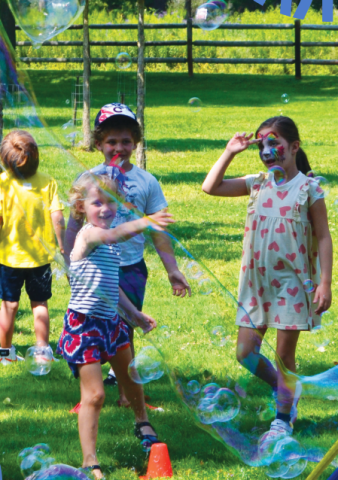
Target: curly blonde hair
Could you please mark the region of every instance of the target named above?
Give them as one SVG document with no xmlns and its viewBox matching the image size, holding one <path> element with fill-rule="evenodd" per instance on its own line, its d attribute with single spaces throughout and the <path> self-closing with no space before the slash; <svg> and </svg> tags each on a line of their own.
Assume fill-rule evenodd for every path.
<svg viewBox="0 0 338 480">
<path fill-rule="evenodd" d="M 106 175 L 97 175 L 90 172 L 84 172 L 73 184 L 68 195 L 68 199 L 71 206 L 71 213 L 74 219 L 79 220 L 84 218 L 86 215 L 78 210 L 79 202 L 84 202 L 90 188 L 94 187 L 103 194 L 109 197 L 114 196 L 118 202 L 122 200 L 119 193 L 117 182 Z"/>
</svg>

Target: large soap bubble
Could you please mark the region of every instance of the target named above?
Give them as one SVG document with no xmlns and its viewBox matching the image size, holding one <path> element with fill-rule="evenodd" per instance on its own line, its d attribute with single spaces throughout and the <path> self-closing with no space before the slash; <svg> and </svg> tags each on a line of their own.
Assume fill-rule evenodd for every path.
<svg viewBox="0 0 338 480">
<path fill-rule="evenodd" d="M 318 462 L 336 440 L 336 426 L 331 428 L 334 404 L 337 399 L 338 366 L 324 371 L 309 358 L 307 376 L 292 373 L 285 368 L 274 350 L 276 344 L 275 331 L 267 331 L 263 338 L 256 329 L 246 311 L 203 263 L 196 258 L 172 235 L 163 233 L 163 237 L 171 243 L 180 270 L 184 273 L 190 284 L 193 293 L 191 298 L 179 299 L 173 297 L 168 282 L 167 274 L 153 245 L 150 234 L 146 233 L 146 261 L 151 274 L 147 287 L 143 310 L 158 320 L 158 328 L 151 332 L 145 337 L 139 335 L 136 347 L 136 356 L 132 368 L 140 384 L 161 378 L 161 382 L 167 381 L 163 373 L 168 373 L 168 379 L 192 418 L 201 429 L 220 441 L 238 460 L 248 465 L 262 468 L 262 474 L 279 475 L 285 478 L 293 478 L 300 474 L 308 461 Z M 29 110 L 30 123 L 24 116 L 25 109 L 19 110 L 17 121 L 20 126 L 28 129 L 38 143 L 42 157 L 57 158 L 58 169 L 45 162 L 44 167 L 57 181 L 62 199 L 67 202 L 66 194 L 72 182 L 86 167 L 65 151 L 50 130 L 46 129 L 37 114 L 33 100 L 33 92 L 24 88 L 25 73 L 18 74 L 15 68 L 14 53 L 0 41 L 1 62 L 1 74 L 6 87 L 1 92 L 9 92 L 9 84 L 13 82 L 25 97 L 25 108 Z M 261 449 L 260 439 L 268 430 L 276 412 L 277 404 L 292 396 L 298 381 L 303 388 L 298 407 L 298 419 L 295 423 L 292 438 L 296 443 L 274 445 Z M 237 345 L 238 330 L 234 321 L 238 311 L 245 326 L 260 337 L 261 347 L 251 357 L 243 355 L 243 345 Z M 263 361 L 267 373 L 273 377 L 279 374 L 282 387 L 276 397 L 270 385 L 256 376 L 258 361 Z M 309 340 L 318 337 L 316 333 L 302 332 L 300 338 L 304 340 L 306 352 L 319 348 Z M 127 210 L 128 218 L 137 218 L 140 214 L 134 209 L 130 210 L 127 203 L 120 199 L 119 208 Z M 62 259 L 57 250 L 50 250 L 51 256 L 65 269 Z M 49 251 L 48 242 L 34 234 L 36 243 Z M 34 471 L 29 475 L 34 475 L 40 461 L 35 457 L 30 460 Z M 295 457 L 289 454 L 291 447 L 299 452 Z M 237 360 L 240 353 L 245 357 L 241 365 Z M 313 412 L 319 413 L 314 426 Z M 331 319 L 324 316 L 322 322 L 330 323 Z M 119 312 L 128 318 L 127 312 Z"/>
<path fill-rule="evenodd" d="M 226 19 L 229 15 L 226 2 L 222 0 L 213 0 L 215 1 L 210 1 L 199 6 L 196 11 L 194 19 L 194 23 L 204 30 L 209 31 L 217 29 Z"/>
<path fill-rule="evenodd" d="M 37 376 L 42 376 L 48 374 L 51 370 L 53 358 L 53 353 L 51 347 L 46 344 L 42 342 L 38 342 L 37 344 L 29 348 L 26 353 L 25 360 L 26 360 L 25 364 L 27 369 L 32 375 Z"/>
<path fill-rule="evenodd" d="M 50 39 L 67 29 L 79 16 L 83 11 L 86 0 L 43 0 L 37 1 L 9 0 L 10 7 L 17 22 L 21 28 L 32 41 L 35 44 L 40 45 L 45 41 Z"/>
</svg>

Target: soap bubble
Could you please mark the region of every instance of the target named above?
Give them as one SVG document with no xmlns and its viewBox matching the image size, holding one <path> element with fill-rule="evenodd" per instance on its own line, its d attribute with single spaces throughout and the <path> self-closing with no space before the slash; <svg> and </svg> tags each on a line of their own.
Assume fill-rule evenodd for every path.
<svg viewBox="0 0 338 480">
<path fill-rule="evenodd" d="M 303 286 L 304 290 L 306 293 L 310 293 L 314 292 L 315 289 L 313 281 L 310 279 L 306 279 L 305 281 L 304 279 Z"/>
<path fill-rule="evenodd" d="M 211 387 L 203 389 L 201 393 L 201 398 L 198 404 L 199 418 L 203 424 L 211 424 L 217 422 L 227 422 L 233 419 L 238 413 L 240 409 L 240 403 L 234 392 L 227 388 L 218 388 L 215 392 L 213 384 Z"/>
<path fill-rule="evenodd" d="M 328 337 L 326 328 L 323 326 L 317 326 L 311 330 L 310 342 L 320 351 L 325 351 L 325 347 L 330 343 L 330 339 Z"/>
<path fill-rule="evenodd" d="M 201 269 L 197 262 L 193 261 L 192 261 L 188 263 L 188 264 L 185 268 L 185 272 L 187 277 L 191 279 L 198 279 L 203 276 L 204 272 Z"/>
<path fill-rule="evenodd" d="M 27 480 L 88 480 L 94 480 L 93 474 L 85 469 L 77 469 L 71 466 L 63 464 L 56 464 L 42 470 L 30 478 L 29 476 Z"/>
<path fill-rule="evenodd" d="M 199 280 L 198 284 L 199 288 L 199 293 L 203 295 L 208 295 L 212 293 L 212 283 L 210 279 L 206 278 Z"/>
<path fill-rule="evenodd" d="M 288 94 L 285 93 L 281 95 L 281 99 L 282 103 L 286 104 L 289 103 L 290 99 Z"/>
<path fill-rule="evenodd" d="M 158 333 L 157 331 L 159 341 L 163 342 L 167 340 L 171 337 L 171 332 L 168 326 L 164 325 L 160 327 L 158 327 Z"/>
<path fill-rule="evenodd" d="M 55 2 L 52 0 L 45 0 L 38 2 L 27 2 L 19 0 L 9 0 L 9 4 L 18 24 L 34 44 L 41 44 L 45 41 L 50 39 L 67 29 L 79 16 L 83 11 L 85 4 L 85 0 L 59 0 Z"/>
<path fill-rule="evenodd" d="M 217 326 L 212 328 L 211 333 L 211 342 L 215 345 L 219 347 L 221 347 L 225 345 L 227 341 L 226 334 L 225 330 L 223 326 Z"/>
<path fill-rule="evenodd" d="M 190 394 L 195 395 L 200 392 L 201 388 L 201 387 L 198 381 L 194 380 L 192 380 L 187 383 L 187 390 Z"/>
<path fill-rule="evenodd" d="M 50 372 L 52 365 L 53 356 L 51 347 L 39 341 L 38 343 L 28 349 L 26 353 L 25 360 L 26 360 L 25 364 L 27 369 L 32 375 L 36 376 L 40 376 L 48 374 Z"/>
<path fill-rule="evenodd" d="M 127 69 L 131 66 L 132 62 L 132 59 L 129 53 L 125 52 L 121 52 L 116 56 L 115 63 L 117 68 L 122 69 L 122 70 Z"/>
<path fill-rule="evenodd" d="M 65 102 L 67 105 L 70 104 L 70 100 L 68 98 Z"/>
<path fill-rule="evenodd" d="M 286 175 L 285 170 L 281 167 L 277 165 L 276 165 L 269 168 L 269 172 L 273 173 L 276 185 L 279 186 L 280 186 L 286 183 Z"/>
<path fill-rule="evenodd" d="M 313 186 L 316 187 L 315 192 L 313 192 L 313 196 L 316 198 L 320 199 L 324 198 L 328 196 L 330 192 L 330 184 L 328 180 L 325 177 L 321 176 L 317 176 L 310 180 L 310 181 Z"/>
<path fill-rule="evenodd" d="M 128 370 L 130 378 L 136 383 L 141 384 L 145 384 L 158 379 L 162 377 L 164 373 L 164 369 L 163 362 L 157 350 L 153 347 L 149 346 L 142 349 L 129 364 Z"/>
<path fill-rule="evenodd" d="M 202 29 L 208 31 L 214 30 L 218 28 L 226 19 L 229 15 L 226 2 L 218 0 L 214 0 L 214 1 L 202 4 L 197 8 L 194 19 L 194 23 Z"/>
<path fill-rule="evenodd" d="M 276 408 L 271 404 L 268 405 L 268 406 L 261 411 L 259 413 L 259 419 L 262 421 L 271 421 L 275 418 L 276 412 Z"/>
<path fill-rule="evenodd" d="M 22 474 L 25 479 L 36 472 L 49 467 L 54 460 L 54 459 L 50 457 L 51 450 L 47 444 L 39 444 L 33 447 L 26 448 L 19 453 L 17 460 Z"/>
<path fill-rule="evenodd" d="M 191 110 L 192 111 L 196 113 L 200 111 L 202 107 L 202 103 L 200 99 L 197 97 L 193 97 L 188 101 L 188 105 Z"/>
<path fill-rule="evenodd" d="M 311 170 L 307 172 L 306 175 L 307 177 L 312 178 L 316 178 L 314 177 L 318 176 L 316 171 L 312 170 Z"/>
</svg>

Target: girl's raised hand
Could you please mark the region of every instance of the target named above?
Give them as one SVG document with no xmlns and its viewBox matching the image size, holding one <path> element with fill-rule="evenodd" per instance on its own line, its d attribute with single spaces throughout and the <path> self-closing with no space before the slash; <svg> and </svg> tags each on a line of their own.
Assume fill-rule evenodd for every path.
<svg viewBox="0 0 338 480">
<path fill-rule="evenodd" d="M 253 138 L 253 133 L 250 133 L 247 137 L 245 131 L 242 135 L 237 132 L 233 138 L 229 141 L 226 147 L 227 151 L 232 154 L 236 154 L 241 152 L 245 150 L 249 147 L 249 145 L 258 143 L 262 140 L 260 139 L 255 139 L 251 140 L 252 136 Z"/>
<path fill-rule="evenodd" d="M 161 231 L 170 224 L 175 222 L 175 221 L 172 214 L 168 213 L 167 208 L 146 217 L 149 221 L 149 225 L 148 226 L 156 230 Z"/>
<path fill-rule="evenodd" d="M 313 303 L 318 305 L 315 311 L 316 314 L 319 315 L 326 311 L 330 308 L 331 304 L 332 297 L 331 290 L 330 286 L 325 284 L 320 283 L 317 288 L 315 294 L 314 298 Z"/>
</svg>

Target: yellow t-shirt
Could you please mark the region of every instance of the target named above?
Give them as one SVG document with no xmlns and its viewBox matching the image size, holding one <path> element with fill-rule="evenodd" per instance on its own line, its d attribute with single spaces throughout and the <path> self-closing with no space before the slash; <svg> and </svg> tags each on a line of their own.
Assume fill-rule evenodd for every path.
<svg viewBox="0 0 338 480">
<path fill-rule="evenodd" d="M 46 174 L 38 172 L 27 179 L 20 179 L 9 177 L 5 171 L 0 176 L 0 215 L 3 219 L 3 224 L 0 233 L 0 263 L 15 268 L 32 268 L 51 263 L 55 254 L 56 244 L 51 215 L 54 211 L 63 210 L 63 206 L 59 201 L 56 182 L 53 178 Z"/>
</svg>

